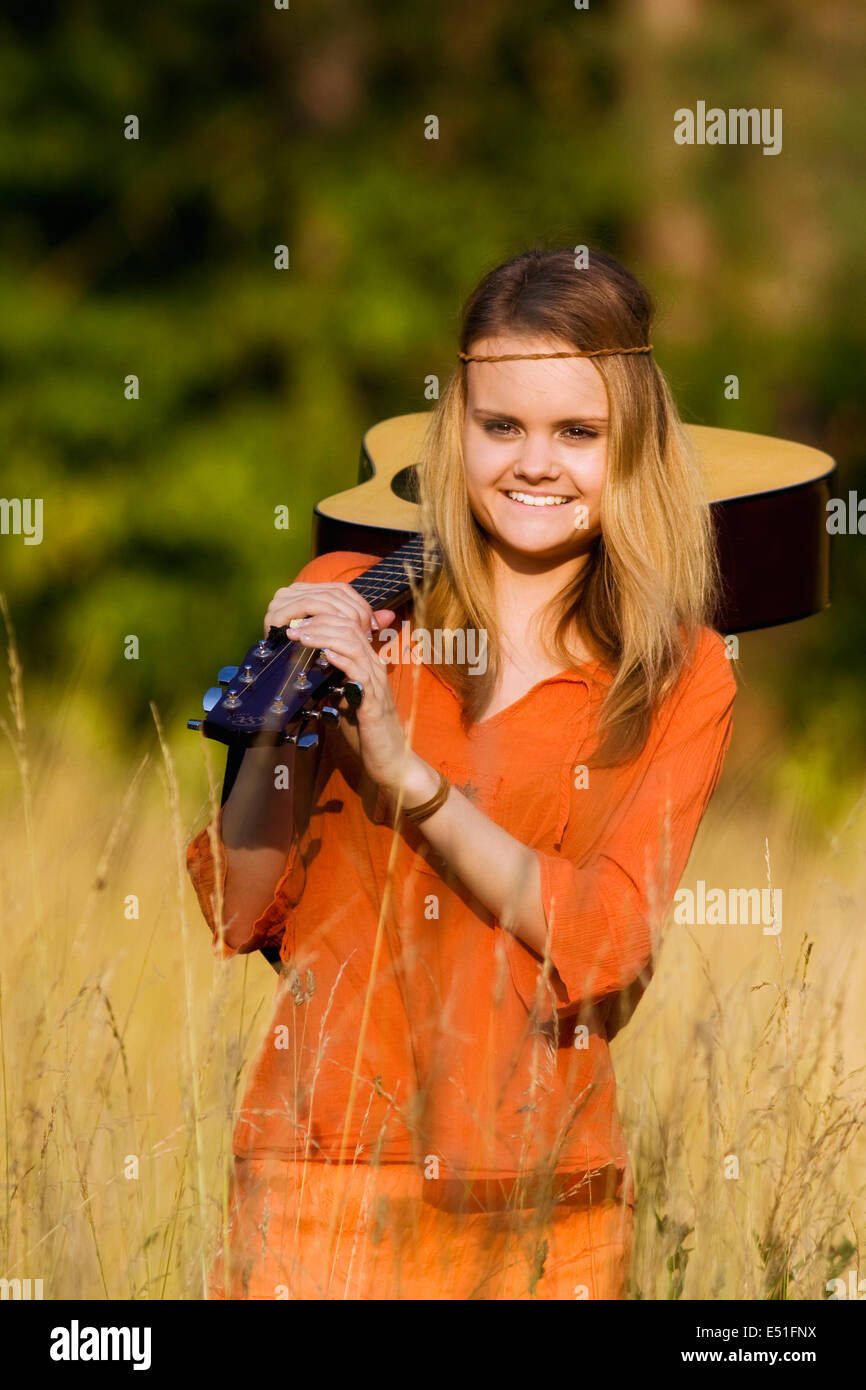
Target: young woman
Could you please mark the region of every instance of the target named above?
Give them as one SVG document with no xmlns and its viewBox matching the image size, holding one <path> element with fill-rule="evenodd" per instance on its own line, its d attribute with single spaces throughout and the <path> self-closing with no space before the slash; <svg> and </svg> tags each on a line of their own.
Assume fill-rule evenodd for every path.
<svg viewBox="0 0 866 1390">
<path fill-rule="evenodd" d="M 363 685 L 364 700 L 319 747 L 291 762 L 288 794 L 275 772 L 290 750 L 249 750 L 217 824 L 190 842 L 188 865 L 218 953 L 226 957 L 278 942 L 284 965 L 274 1018 L 251 1076 L 235 1132 L 230 1225 L 211 1275 L 214 1298 L 619 1298 L 625 1293 L 632 1215 L 632 1179 L 617 1112 L 608 1042 L 652 970 L 653 948 L 726 754 L 735 686 L 721 637 L 710 628 L 717 588 L 711 524 L 695 464 L 649 341 L 651 304 L 645 289 L 616 261 L 596 252 L 583 268 L 566 249 L 531 249 L 488 273 L 464 306 L 458 365 L 433 413 L 419 469 L 422 525 L 443 559 L 404 611 L 376 611 L 348 584 L 378 557 L 349 551 L 318 556 L 274 596 L 265 617 Z M 464 660 L 444 636 L 473 630 L 486 640 L 486 662 Z M 399 660 L 423 633 L 447 661 Z M 405 617 L 412 624 L 409 647 L 393 638 Z"/>
</svg>

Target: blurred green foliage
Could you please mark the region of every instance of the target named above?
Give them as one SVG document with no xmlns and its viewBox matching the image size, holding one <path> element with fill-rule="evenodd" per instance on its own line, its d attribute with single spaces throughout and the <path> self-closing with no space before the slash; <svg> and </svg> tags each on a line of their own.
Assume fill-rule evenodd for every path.
<svg viewBox="0 0 866 1390">
<path fill-rule="evenodd" d="M 660 306 L 655 345 L 687 420 L 793 437 L 831 452 L 840 462 L 839 491 L 865 484 L 861 377 L 864 311 L 861 87 L 865 16 L 855 1 L 593 0 L 584 12 L 561 0 L 536 2 L 292 3 L 290 10 L 199 0 L 121 7 L 99 0 L 33 7 L 13 0 L 0 23 L 0 178 L 7 250 L 0 271 L 2 496 L 43 496 L 46 534 L 40 547 L 0 536 L 1 587 L 9 594 L 29 681 L 91 684 L 118 731 L 147 727 L 150 698 L 170 717 L 196 713 L 201 690 L 256 637 L 268 599 L 309 558 L 311 510 L 317 499 L 355 483 L 361 434 L 383 417 L 425 408 L 424 377 L 452 370 L 459 304 L 485 270 L 538 239 L 595 244 L 619 256 L 651 285 Z M 798 729 L 833 711 L 831 761 L 847 766 L 865 751 L 860 699 L 866 649 L 864 537 L 835 541 L 834 606 L 786 645 L 787 668 L 753 666 Z M 767 158 L 758 147 L 684 147 L 673 144 L 674 110 L 697 101 L 784 109 L 783 153 Z M 123 659 L 125 634 L 141 637 L 140 660 Z M 277 505 L 290 506 L 291 531 L 273 528 Z M 274 246 L 290 247 L 291 269 L 274 269 Z M 140 377 L 140 400 L 123 398 L 127 374 Z M 739 376 L 740 400 L 724 399 L 724 377 Z M 138 116 L 140 139 L 124 139 L 124 118 Z M 439 117 L 439 140 L 423 138 L 427 115 Z"/>
</svg>

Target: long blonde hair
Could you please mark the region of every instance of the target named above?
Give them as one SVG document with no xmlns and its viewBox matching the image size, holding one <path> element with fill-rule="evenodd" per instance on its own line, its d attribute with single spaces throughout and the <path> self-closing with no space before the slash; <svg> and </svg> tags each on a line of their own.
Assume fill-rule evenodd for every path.
<svg viewBox="0 0 866 1390">
<path fill-rule="evenodd" d="M 600 509 L 601 532 L 577 578 L 557 594 L 543 616 L 552 626 L 551 652 L 566 670 L 577 666 L 566 640 L 577 624 L 615 674 L 602 706 L 594 764 L 616 763 L 637 755 L 645 742 L 654 709 L 676 681 L 700 627 L 712 621 L 719 585 L 713 528 L 698 469 L 665 378 L 651 354 L 592 358 L 606 385 L 610 411 L 607 468 Z M 470 508 L 465 480 L 462 440 L 466 398 L 466 363 L 459 361 L 433 412 L 417 467 L 422 533 L 441 553 L 442 566 L 415 595 L 415 622 L 431 631 L 473 627 L 487 634 L 486 672 L 470 671 L 466 662 L 447 662 L 441 672 L 460 695 L 465 723 L 473 723 L 498 684 L 501 667 L 489 545 Z M 577 269 L 572 248 L 535 246 L 488 272 L 463 307 L 459 346 L 464 353 L 481 340 L 511 332 L 555 340 L 579 349 L 647 344 L 654 306 L 644 286 L 612 257 L 590 251 L 587 267 Z"/>
</svg>

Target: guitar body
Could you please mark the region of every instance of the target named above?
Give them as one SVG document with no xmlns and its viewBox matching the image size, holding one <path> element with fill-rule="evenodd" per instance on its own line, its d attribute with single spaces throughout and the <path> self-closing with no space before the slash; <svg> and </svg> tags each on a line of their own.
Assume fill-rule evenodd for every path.
<svg viewBox="0 0 866 1390">
<path fill-rule="evenodd" d="M 741 632 L 801 619 L 819 611 L 829 603 L 829 536 L 825 522 L 835 460 L 819 450 L 790 441 L 725 429 L 687 425 L 686 431 L 702 467 L 717 536 L 724 591 L 714 624 L 723 633 Z M 419 534 L 415 466 L 430 414 L 421 412 L 386 419 L 367 430 L 362 446 L 358 485 L 320 501 L 314 509 L 313 554 L 346 549 L 384 556 Z"/>
</svg>

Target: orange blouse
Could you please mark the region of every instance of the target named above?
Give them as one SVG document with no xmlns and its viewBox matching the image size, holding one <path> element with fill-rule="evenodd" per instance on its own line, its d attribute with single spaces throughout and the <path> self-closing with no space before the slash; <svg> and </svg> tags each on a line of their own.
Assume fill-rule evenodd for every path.
<svg viewBox="0 0 866 1390">
<path fill-rule="evenodd" d="M 390 797 L 371 781 L 337 730 L 327 729 L 316 752 L 297 755 L 318 758 L 309 820 L 293 843 L 272 901 L 253 924 L 240 952 L 277 944 L 285 966 L 272 1023 L 251 1074 L 233 1138 L 237 1156 L 417 1163 L 431 1179 L 490 1180 L 628 1167 L 608 1047 L 611 1009 L 623 989 L 650 978 L 654 941 L 683 873 L 699 822 L 717 784 L 731 733 L 735 681 L 719 634 L 703 628 L 692 661 L 653 719 L 649 740 L 638 758 L 619 768 L 584 770 L 611 672 L 598 663 L 543 679 L 510 706 L 463 731 L 458 696 L 430 664 L 387 665 L 399 717 L 407 724 L 417 671 L 414 749 L 503 828 L 538 854 L 549 938 L 548 963 L 500 925 L 436 857 L 420 830 L 407 822 L 393 830 Z M 188 868 L 218 955 L 238 953 L 217 939 L 215 869 L 206 828 L 187 847 Z M 315 558 L 297 576 L 307 582 L 349 581 L 376 562 L 377 556 L 340 551 Z M 371 1007 L 347 1131 L 346 1115 L 366 990 L 372 989 Z M 370 965 L 384 901 L 382 942 L 374 980 Z M 388 864 L 396 836 L 396 855 L 387 894 Z"/>
</svg>

